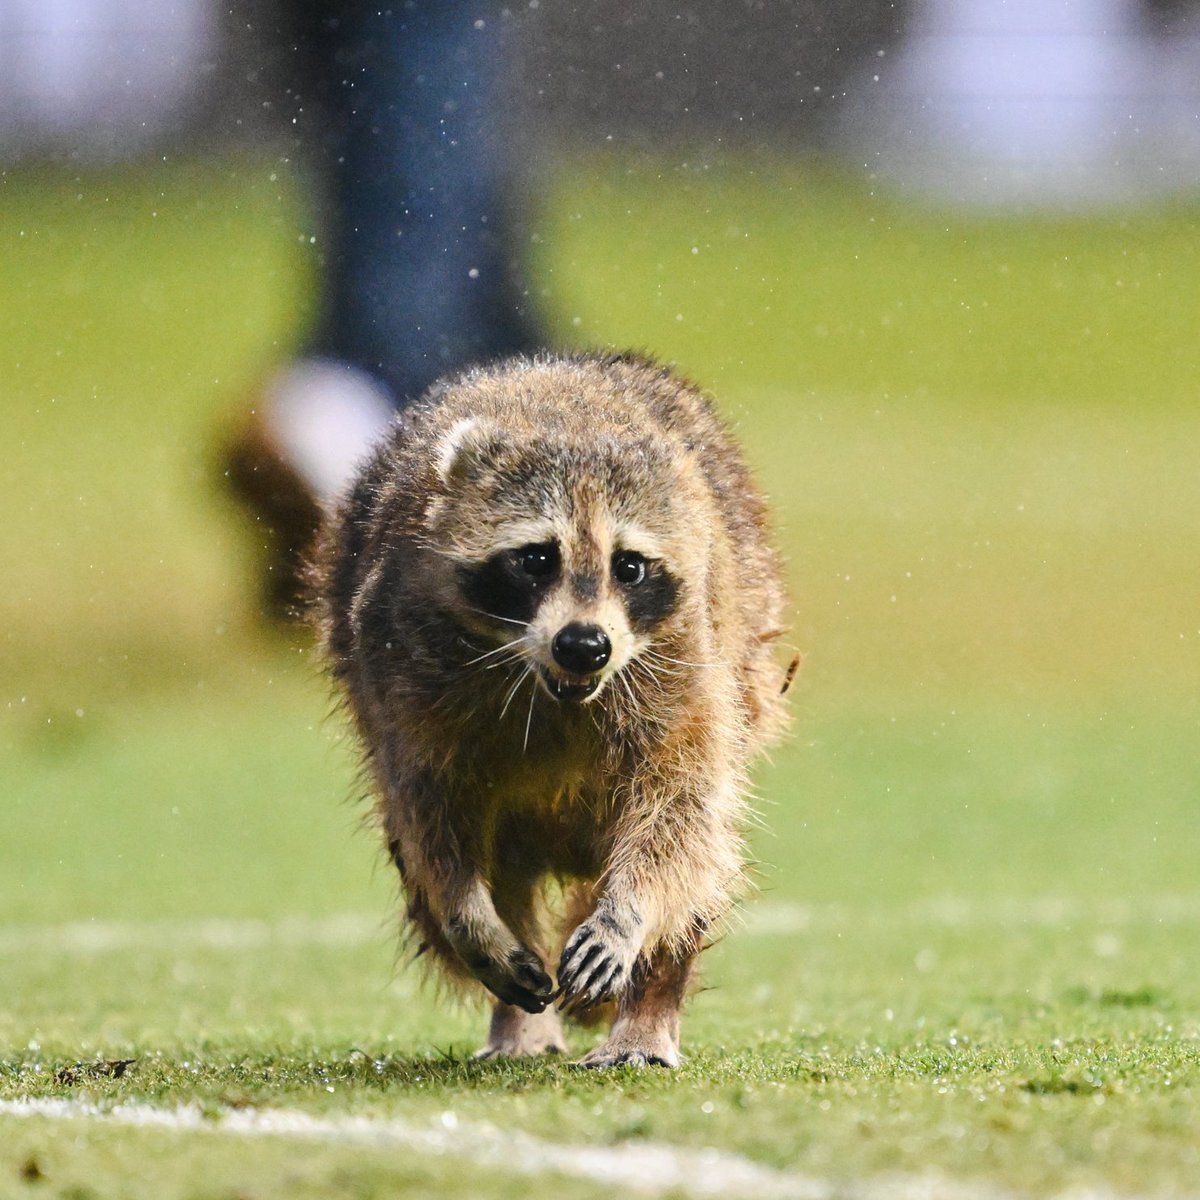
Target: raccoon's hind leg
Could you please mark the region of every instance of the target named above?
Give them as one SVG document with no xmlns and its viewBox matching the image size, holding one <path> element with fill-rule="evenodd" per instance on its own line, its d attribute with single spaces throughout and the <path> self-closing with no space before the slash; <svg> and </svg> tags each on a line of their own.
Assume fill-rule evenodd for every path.
<svg viewBox="0 0 1200 1200">
<path fill-rule="evenodd" d="M 640 958 L 635 965 L 629 982 L 620 996 L 616 1018 L 608 1038 L 578 1061 L 578 1065 L 593 1068 L 602 1068 L 622 1065 L 676 1067 L 680 1061 L 679 1046 L 680 1011 L 692 973 L 696 950 L 680 955 L 660 949 L 650 959 Z"/>
</svg>

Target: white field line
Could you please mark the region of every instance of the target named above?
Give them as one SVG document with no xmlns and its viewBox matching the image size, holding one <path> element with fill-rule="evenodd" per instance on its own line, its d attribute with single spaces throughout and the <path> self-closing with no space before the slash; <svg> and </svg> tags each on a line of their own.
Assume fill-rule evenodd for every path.
<svg viewBox="0 0 1200 1200">
<path fill-rule="evenodd" d="M 742 1156 L 710 1148 L 693 1148 L 657 1142 L 623 1142 L 605 1146 L 556 1143 L 538 1139 L 521 1131 L 482 1123 L 462 1123 L 448 1111 L 434 1124 L 361 1116 L 316 1116 L 297 1110 L 267 1109 L 224 1110 L 213 1117 L 190 1105 L 164 1109 L 127 1103 L 105 1108 L 66 1099 L 0 1100 L 0 1117 L 32 1118 L 254 1138 L 272 1137 L 340 1147 L 353 1146 L 398 1150 L 453 1159 L 511 1175 L 562 1175 L 654 1197 L 666 1193 L 691 1197 L 741 1196 L 764 1200 L 1016 1200 L 1012 1193 L 986 1185 L 954 1181 L 940 1175 L 891 1175 L 847 1183 L 775 1170 Z M 1060 1200 L 1131 1200 L 1107 1191 L 1073 1189 Z"/>
<path fill-rule="evenodd" d="M 383 943 L 388 936 L 386 921 L 379 915 L 344 913 L 318 917 L 289 917 L 276 920 L 225 918 L 135 921 L 131 920 L 87 920 L 58 924 L 0 927 L 0 957 L 49 950 L 83 954 L 100 954 L 133 949 L 175 951 L 202 949 L 232 950 L 282 947 L 359 946 L 376 941 Z"/>
<path fill-rule="evenodd" d="M 1050 897 L 1012 898 L 992 901 L 944 897 L 884 909 L 762 901 L 749 904 L 737 922 L 737 936 L 794 936 L 823 930 L 917 928 L 970 929 L 1036 928 L 1069 930 L 1078 925 L 1117 928 L 1144 925 L 1200 925 L 1200 895 L 1164 895 L 1115 900 L 1084 900 Z M 385 914 L 342 913 L 316 917 L 289 917 L 273 920 L 223 918 L 135 921 L 89 920 L 56 924 L 0 927 L 0 957 L 47 952 L 97 954 L 134 950 L 171 952 L 315 947 L 352 948 L 372 944 L 391 945 L 395 927 Z"/>
<path fill-rule="evenodd" d="M 800 933 L 811 929 L 888 928 L 996 929 L 1029 927 L 1067 930 L 1077 925 L 1120 927 L 1153 924 L 1174 926 L 1200 924 L 1200 894 L 1165 894 L 1113 899 L 1094 899 L 1044 896 L 994 898 L 934 897 L 891 907 L 857 908 L 846 905 L 808 905 L 783 902 L 750 903 L 745 911 L 747 932 L 764 935 Z"/>
</svg>

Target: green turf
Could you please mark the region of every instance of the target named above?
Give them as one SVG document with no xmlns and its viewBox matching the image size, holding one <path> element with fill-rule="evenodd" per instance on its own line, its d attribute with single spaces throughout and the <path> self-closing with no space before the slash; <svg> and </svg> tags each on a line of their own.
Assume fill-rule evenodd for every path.
<svg viewBox="0 0 1200 1200">
<path fill-rule="evenodd" d="M 756 778 L 767 832 L 754 840 L 764 892 L 746 926 L 714 949 L 684 1027 L 689 1059 L 679 1073 L 581 1075 L 562 1064 L 473 1065 L 482 1015 L 443 1004 L 394 958 L 394 889 L 354 804 L 353 758 L 306 647 L 257 631 L 247 578 L 250 550 L 212 479 L 213 446 L 259 376 L 301 336 L 312 252 L 294 181 L 242 161 L 84 175 L 11 174 L 0 181 L 0 337 L 7 457 L 0 483 L 0 777 L 5 785 L 0 863 L 0 1099 L 49 1096 L 228 1109 L 257 1106 L 512 1126 L 549 1141 L 717 1146 L 781 1169 L 846 1184 L 899 1172 L 1046 1195 L 1089 1185 L 1137 1195 L 1185 1192 L 1200 1173 L 1200 1002 L 1197 783 L 1200 760 L 1200 419 L 1195 404 L 1200 306 L 1197 210 L 1045 222 L 973 221 L 909 208 L 825 174 L 776 165 L 723 174 L 588 167 L 562 177 L 537 227 L 535 274 L 560 340 L 648 346 L 714 387 L 741 430 L 773 499 L 793 581 L 796 643 L 805 651 L 793 739 Z M 519 1176 L 390 1150 L 240 1141 L 216 1131 L 168 1133 L 0 1116 L 0 1196 L 517 1195 L 537 1186 Z M 542 1184 L 567 1197 L 600 1195 L 601 1186 L 552 1176 Z M 89 945 L 77 926 L 94 919 L 112 940 Z M 134 1059 L 119 1079 L 94 1067 Z"/>
</svg>

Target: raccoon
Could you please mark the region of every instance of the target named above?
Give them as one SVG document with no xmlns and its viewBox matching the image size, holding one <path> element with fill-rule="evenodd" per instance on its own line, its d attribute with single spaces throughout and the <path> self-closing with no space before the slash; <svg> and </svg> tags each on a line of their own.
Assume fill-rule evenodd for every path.
<svg viewBox="0 0 1200 1200">
<path fill-rule="evenodd" d="M 441 381 L 400 417 L 322 533 L 314 569 L 322 642 L 361 738 L 389 854 L 399 872 L 414 937 L 450 979 L 486 988 L 496 999 L 483 1057 L 565 1052 L 561 1015 L 587 1020 L 616 1010 L 609 1037 L 580 1061 L 587 1066 L 678 1064 L 680 1010 L 696 955 L 743 888 L 747 764 L 784 726 L 784 676 L 772 653 L 785 603 L 778 560 L 765 535 L 765 510 L 732 437 L 703 393 L 658 364 L 633 356 L 584 355 L 511 360 Z"/>
</svg>

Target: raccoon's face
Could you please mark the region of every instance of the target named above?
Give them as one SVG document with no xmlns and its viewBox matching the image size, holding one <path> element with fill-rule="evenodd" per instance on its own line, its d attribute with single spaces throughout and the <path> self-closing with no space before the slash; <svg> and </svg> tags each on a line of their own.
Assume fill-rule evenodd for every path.
<svg viewBox="0 0 1200 1200">
<path fill-rule="evenodd" d="M 686 520 L 671 458 L 651 442 L 632 441 L 575 448 L 543 438 L 515 445 L 472 420 L 457 425 L 442 448 L 437 470 L 445 487 L 428 512 L 433 543 L 454 562 L 454 584 L 461 623 L 498 644 L 488 652 L 499 665 L 522 659 L 550 695 L 563 702 L 591 702 L 671 625 L 684 597 L 684 565 L 678 547 Z"/>
</svg>

